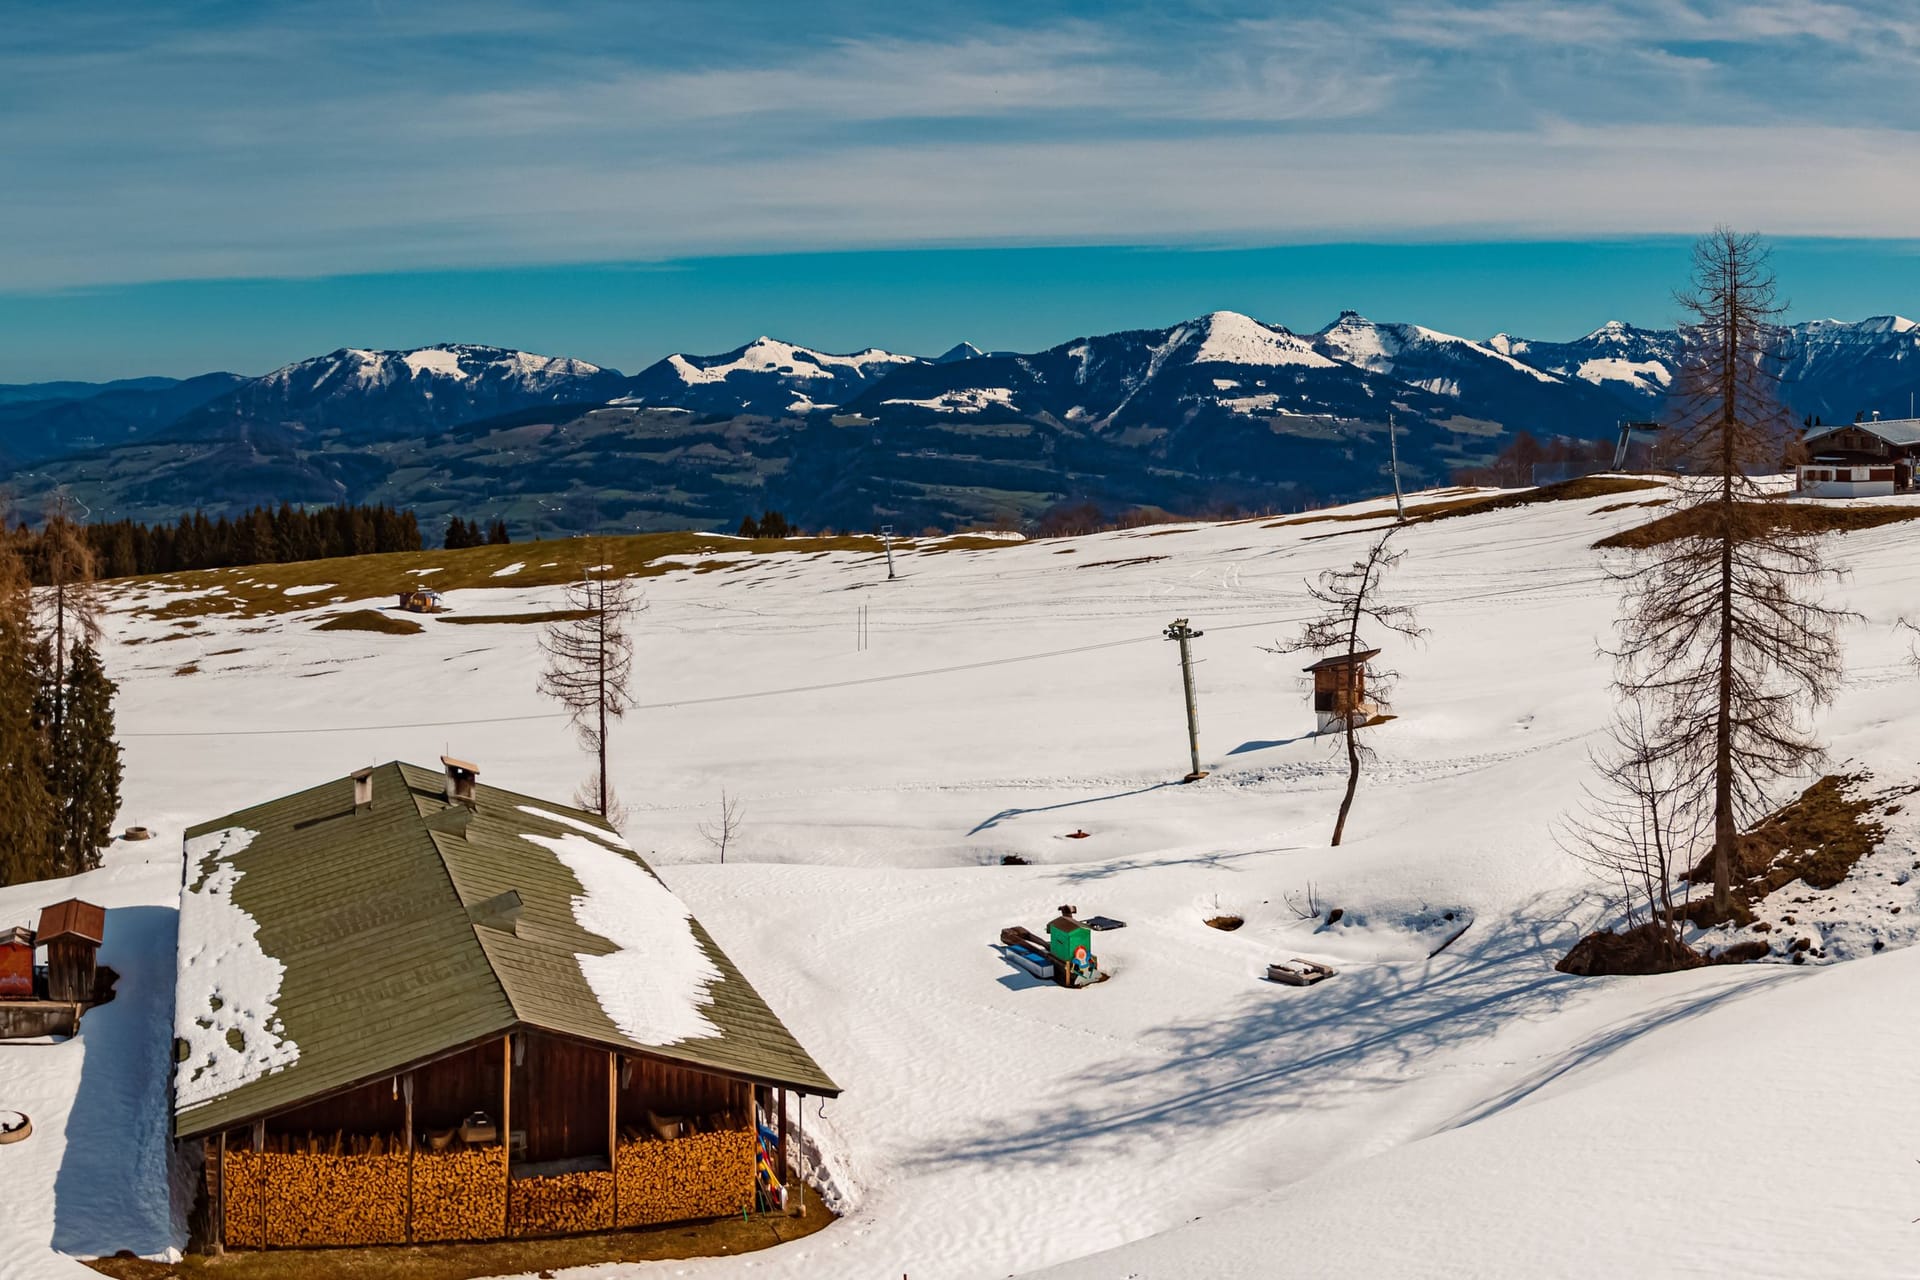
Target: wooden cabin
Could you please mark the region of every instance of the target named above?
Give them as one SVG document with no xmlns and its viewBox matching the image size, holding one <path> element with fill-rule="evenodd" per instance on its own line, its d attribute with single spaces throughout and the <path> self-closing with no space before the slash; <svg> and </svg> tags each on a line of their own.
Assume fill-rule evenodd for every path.
<svg viewBox="0 0 1920 1280">
<path fill-rule="evenodd" d="M 43 908 L 37 933 L 37 942 L 48 950 L 47 996 L 50 1000 L 83 1004 L 92 1002 L 95 993 L 97 952 L 104 939 L 105 909 L 74 898 Z"/>
<path fill-rule="evenodd" d="M 1876 417 L 1865 421 L 1812 428 L 1803 439 L 1807 460 L 1796 466 L 1797 492 L 1806 497 L 1864 497 L 1887 496 L 1913 489 L 1915 461 L 1920 457 L 1920 419 L 1882 420 Z"/>
<path fill-rule="evenodd" d="M 1368 700 L 1366 663 L 1382 651 L 1375 648 L 1350 654 L 1343 653 L 1325 658 L 1303 669 L 1313 677 L 1313 707 L 1317 717 L 1318 732 L 1325 733 L 1343 730 L 1350 724 L 1357 726 L 1372 719 L 1378 709 Z"/>
<path fill-rule="evenodd" d="M 0 999 L 31 999 L 35 995 L 34 966 L 36 944 L 33 932 L 23 927 L 13 927 L 0 932 Z"/>
<path fill-rule="evenodd" d="M 474 765 L 452 759 L 439 771 L 392 762 L 197 826 L 187 833 L 176 989 L 173 1134 L 205 1146 L 206 1203 L 216 1237 L 232 1248 L 522 1239 L 731 1215 L 777 1200 L 787 1172 L 789 1096 L 837 1096 L 838 1089 L 676 897 L 598 815 L 478 784 Z"/>
</svg>

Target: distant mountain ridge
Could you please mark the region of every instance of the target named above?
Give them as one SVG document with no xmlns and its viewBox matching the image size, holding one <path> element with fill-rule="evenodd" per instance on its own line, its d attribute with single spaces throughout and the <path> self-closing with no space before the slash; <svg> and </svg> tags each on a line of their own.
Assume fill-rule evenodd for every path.
<svg viewBox="0 0 1920 1280">
<path fill-rule="evenodd" d="M 1036 352 L 985 351 L 964 341 L 933 358 L 872 348 L 840 355 L 765 336 L 718 355 L 674 353 L 631 376 L 578 359 L 459 342 L 388 351 L 344 347 L 249 379 L 222 373 L 191 379 L 0 387 L 0 457 L 24 497 L 54 483 L 93 487 L 102 507 L 145 517 L 264 501 L 385 501 L 476 516 L 524 508 L 570 532 L 623 519 L 653 527 L 730 527 L 749 507 L 778 506 L 806 524 L 922 523 L 1030 516 L 1049 502 L 1086 496 L 1111 503 L 1160 506 L 1279 505 L 1376 492 L 1383 486 L 1388 422 L 1395 424 L 1405 479 L 1436 482 L 1497 452 L 1514 433 L 1610 438 L 1620 420 L 1654 417 L 1681 355 L 1680 334 L 1613 321 L 1569 342 L 1499 334 L 1481 341 L 1347 311 L 1313 333 L 1233 312 L 1219 310 L 1174 325 L 1079 337 Z M 1785 396 L 1798 414 L 1834 422 L 1877 409 L 1900 413 L 1920 384 L 1920 325 L 1893 314 L 1857 322 L 1811 321 L 1786 330 Z"/>
</svg>

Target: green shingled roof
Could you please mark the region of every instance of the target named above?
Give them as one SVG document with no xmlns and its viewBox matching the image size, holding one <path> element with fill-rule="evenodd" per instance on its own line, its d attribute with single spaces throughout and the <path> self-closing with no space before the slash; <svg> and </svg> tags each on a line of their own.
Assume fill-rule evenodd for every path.
<svg viewBox="0 0 1920 1280">
<path fill-rule="evenodd" d="M 355 812 L 351 779 L 343 778 L 199 825 L 186 832 L 188 841 L 237 828 L 255 835 L 232 857 L 231 903 L 252 918 L 260 951 L 284 967 L 273 1007 L 277 1034 L 297 1048 L 289 1063 L 249 1072 L 213 1096 L 175 1103 L 174 1134 L 188 1138 L 276 1112 L 524 1027 L 747 1079 L 829 1096 L 839 1091 L 697 922 L 689 921 L 696 943 L 719 973 L 700 1011 L 719 1033 L 660 1045 L 639 1044 L 618 1029 L 582 973 L 581 957 L 614 953 L 616 945 L 575 921 L 574 900 L 585 892 L 572 870 L 551 850 L 522 837 L 579 835 L 581 823 L 619 840 L 597 815 L 481 785 L 470 817 L 446 803 L 442 772 L 394 762 L 372 770 L 373 804 Z M 189 857 L 183 903 L 176 1001 L 185 1017 L 219 999 L 203 957 L 225 940 L 192 936 L 205 916 L 191 896 L 213 892 Z M 508 925 L 495 901 L 512 892 L 520 902 Z M 639 857 L 622 847 L 617 853 L 652 874 Z"/>
</svg>

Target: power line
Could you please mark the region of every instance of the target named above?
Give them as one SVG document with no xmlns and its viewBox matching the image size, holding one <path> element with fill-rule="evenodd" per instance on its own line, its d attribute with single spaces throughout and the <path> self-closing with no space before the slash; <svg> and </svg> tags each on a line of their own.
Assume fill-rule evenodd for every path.
<svg viewBox="0 0 1920 1280">
<path fill-rule="evenodd" d="M 710 705 L 826 691 L 951 674 L 1063 657 L 1150 642 L 1164 638 L 1161 633 L 961 664 L 797 686 L 637 704 L 631 710 L 648 711 Z M 217 738 L 263 736 L 299 736 L 319 734 L 399 731 L 564 719 L 566 714 L 557 712 L 438 721 L 363 725 L 186 731 L 155 731 L 122 733 L 121 738 Z M 1215 632 L 1279 626 L 1310 620 L 1306 615 L 1215 625 Z M 1446 603 L 1541 591 L 1539 584 L 1447 597 Z M 1555 587 L 1586 585 L 1610 580 L 1605 574 L 1551 584 Z"/>
</svg>

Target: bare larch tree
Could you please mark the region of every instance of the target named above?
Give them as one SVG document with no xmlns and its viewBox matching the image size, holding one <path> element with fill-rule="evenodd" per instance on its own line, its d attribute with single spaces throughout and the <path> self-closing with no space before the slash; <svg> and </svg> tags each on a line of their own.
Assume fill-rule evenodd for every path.
<svg viewBox="0 0 1920 1280">
<path fill-rule="evenodd" d="M 1711 827 L 1712 799 L 1689 772 L 1687 761 L 1668 752 L 1652 738 L 1644 707 L 1632 702 L 1620 710 L 1611 726 L 1608 744 L 1593 756 L 1601 783 L 1588 789 L 1585 809 L 1562 830 L 1562 845 L 1606 884 L 1620 886 L 1627 932 L 1639 927 L 1642 910 L 1657 937 L 1662 970 L 1680 969 L 1685 947 L 1679 928 L 1686 901 L 1675 902 L 1674 887 L 1678 873 L 1691 866 Z"/>
<path fill-rule="evenodd" d="M 698 830 L 703 839 L 717 850 L 719 863 L 725 864 L 728 847 L 734 842 L 745 819 L 745 804 L 739 797 L 732 795 L 723 787 L 720 793 L 719 808 L 714 822 L 699 824 Z"/>
<path fill-rule="evenodd" d="M 1306 624 L 1295 642 L 1268 648 L 1267 652 L 1290 653 L 1305 651 L 1342 655 L 1357 669 L 1368 647 L 1362 639 L 1362 625 L 1370 623 L 1381 630 L 1410 639 L 1423 637 L 1412 607 L 1383 600 L 1380 587 L 1384 574 L 1399 564 L 1405 554 L 1387 549 L 1394 530 L 1389 528 L 1369 546 L 1364 556 L 1344 569 L 1328 569 L 1306 587 L 1311 598 L 1323 611 Z M 1359 713 L 1342 716 L 1348 775 L 1330 845 L 1340 845 L 1357 789 L 1363 761 L 1373 754 L 1360 736 L 1370 721 Z M 1385 707 L 1394 672 L 1367 670 L 1368 692 L 1376 704 Z"/>
<path fill-rule="evenodd" d="M 1685 346 L 1667 401 L 1667 425 L 1687 474 L 1675 478 L 1669 527 L 1675 534 L 1646 549 L 1617 575 L 1623 583 L 1615 688 L 1626 698 L 1643 703 L 1650 727 L 1645 749 L 1672 766 L 1672 785 L 1682 792 L 1697 784 L 1711 794 L 1714 916 L 1724 920 L 1732 911 L 1733 854 L 1741 827 L 1767 810 L 1771 787 L 1820 758 L 1807 718 L 1812 708 L 1829 700 L 1839 669 L 1838 627 L 1850 614 L 1824 606 L 1816 596 L 1821 580 L 1837 575 L 1814 538 L 1786 528 L 1761 476 L 1777 472 L 1795 443 L 1794 424 L 1780 397 L 1781 312 L 1766 249 L 1757 237 L 1720 228 L 1694 247 L 1692 288 L 1677 298 L 1687 315 Z"/>
<path fill-rule="evenodd" d="M 621 718 L 633 702 L 629 691 L 634 645 L 627 626 L 633 614 L 645 608 L 645 602 L 635 598 L 629 581 L 603 567 L 589 570 L 567 589 L 567 616 L 547 625 L 540 640 L 548 662 L 540 677 L 539 691 L 560 701 L 582 742 L 596 756 L 597 770 L 580 793 L 583 804 L 612 821 L 618 806 L 608 779 L 608 736 L 611 723 Z"/>
</svg>

